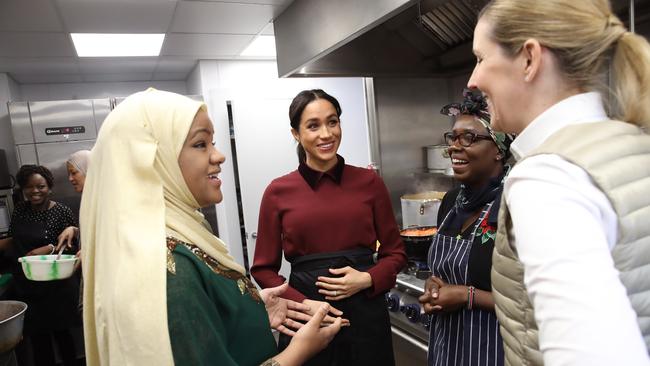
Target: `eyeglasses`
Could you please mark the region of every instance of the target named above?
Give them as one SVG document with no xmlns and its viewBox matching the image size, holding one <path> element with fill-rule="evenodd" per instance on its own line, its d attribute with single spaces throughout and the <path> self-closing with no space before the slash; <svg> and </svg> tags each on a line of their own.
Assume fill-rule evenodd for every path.
<svg viewBox="0 0 650 366">
<path fill-rule="evenodd" d="M 478 140 L 482 139 L 485 140 L 492 140 L 492 137 L 487 135 L 480 135 L 473 132 L 464 132 L 459 134 L 455 134 L 452 132 L 447 132 L 443 134 L 446 144 L 451 146 L 457 139 L 461 146 L 465 147 L 469 147 Z"/>
</svg>

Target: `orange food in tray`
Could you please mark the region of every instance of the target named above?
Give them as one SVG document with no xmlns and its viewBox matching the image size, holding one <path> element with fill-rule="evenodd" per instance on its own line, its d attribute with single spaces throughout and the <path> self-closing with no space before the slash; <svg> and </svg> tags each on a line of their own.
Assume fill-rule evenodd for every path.
<svg viewBox="0 0 650 366">
<path fill-rule="evenodd" d="M 409 236 L 413 237 L 422 236 L 429 236 L 433 235 L 437 232 L 437 228 L 435 227 L 427 227 L 425 228 L 412 228 L 401 230 L 400 234 L 403 236 Z"/>
</svg>

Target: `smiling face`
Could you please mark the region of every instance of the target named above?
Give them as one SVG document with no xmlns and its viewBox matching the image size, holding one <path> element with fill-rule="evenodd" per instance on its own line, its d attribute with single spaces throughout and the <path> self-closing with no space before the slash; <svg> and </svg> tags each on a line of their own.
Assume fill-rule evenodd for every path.
<svg viewBox="0 0 650 366">
<path fill-rule="evenodd" d="M 491 139 L 477 139 L 471 146 L 467 147 L 462 146 L 457 139 L 451 144 L 448 150 L 452 161 L 452 165 L 455 179 L 463 183 L 472 187 L 479 187 L 486 183 L 490 178 L 497 176 L 501 173 L 503 166 L 500 160 L 502 158 L 496 145 Z M 465 132 L 470 132 L 484 136 L 489 136 L 488 132 L 485 127 L 472 116 L 462 115 L 456 119 L 452 131 L 456 136 Z"/>
<path fill-rule="evenodd" d="M 223 198 L 221 190 L 221 180 L 217 177 L 221 170 L 220 165 L 225 161 L 225 157 L 213 145 L 213 138 L 214 132 L 212 123 L 208 115 L 205 111 L 202 110 L 197 113 L 191 126 L 178 158 L 178 162 L 184 179 L 190 191 L 200 206 L 204 207 L 221 202 Z"/>
<path fill-rule="evenodd" d="M 501 46 L 491 39 L 492 29 L 488 20 L 483 17 L 479 21 L 474 32 L 473 49 L 477 62 L 468 83 L 468 88 L 479 88 L 486 97 L 489 111 L 493 121 L 492 126 L 495 130 L 510 133 L 519 133 L 523 128 L 520 121 L 522 113 L 519 108 L 526 108 L 527 103 L 524 97 L 525 93 L 523 89 L 526 76 L 524 72 L 525 60 L 519 55 L 510 57 Z"/>
<path fill-rule="evenodd" d="M 46 179 L 41 175 L 37 173 L 33 173 L 28 179 L 26 185 L 22 189 L 23 194 L 32 206 L 38 206 L 44 204 L 48 198 L 50 193 L 50 188 L 48 184 Z"/>
<path fill-rule="evenodd" d="M 335 166 L 337 162 L 337 158 L 336 154 L 340 144 L 342 133 L 340 126 L 340 121 L 335 108 L 330 102 L 324 99 L 316 99 L 307 105 L 302 112 L 298 131 L 292 128 L 292 133 L 295 139 L 299 141 L 306 153 L 306 164 L 311 168 L 318 171 L 327 171 Z"/>
<path fill-rule="evenodd" d="M 74 188 L 75 192 L 82 193 L 85 182 L 85 175 L 71 164 L 72 163 L 67 162 L 66 165 L 68 173 L 68 179 Z"/>
</svg>

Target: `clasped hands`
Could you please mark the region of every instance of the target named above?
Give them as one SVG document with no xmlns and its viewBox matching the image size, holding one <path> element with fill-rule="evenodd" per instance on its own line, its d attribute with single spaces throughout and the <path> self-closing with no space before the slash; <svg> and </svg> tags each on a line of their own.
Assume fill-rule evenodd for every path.
<svg viewBox="0 0 650 366">
<path fill-rule="evenodd" d="M 435 312 L 453 312 L 466 305 L 467 301 L 467 287 L 460 285 L 452 285 L 448 284 L 437 276 L 431 276 L 426 282 L 424 292 L 418 299 L 423 306 L 425 313 L 429 314 Z"/>
<path fill-rule="evenodd" d="M 334 327 L 336 333 L 341 326 L 349 326 L 349 320 L 339 317 L 344 313 L 324 302 L 306 299 L 301 303 L 280 297 L 285 292 L 288 287 L 287 283 L 280 286 L 261 290 L 260 294 L 265 305 L 271 327 L 286 335 L 293 336 L 314 317 L 319 317 L 319 312 L 324 306 L 328 310 L 320 320 L 316 323 L 318 327 L 328 328 Z"/>
</svg>

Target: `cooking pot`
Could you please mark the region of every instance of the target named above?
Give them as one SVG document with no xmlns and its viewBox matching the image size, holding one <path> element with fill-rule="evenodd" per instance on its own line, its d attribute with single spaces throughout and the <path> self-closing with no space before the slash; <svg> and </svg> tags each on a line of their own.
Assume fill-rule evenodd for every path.
<svg viewBox="0 0 650 366">
<path fill-rule="evenodd" d="M 420 226 L 418 227 L 407 228 L 400 231 L 400 234 L 405 245 L 406 256 L 409 261 L 426 262 L 429 249 L 433 241 L 433 237 L 437 231 L 436 226 Z"/>
<path fill-rule="evenodd" d="M 418 226 L 436 226 L 437 222 L 437 216 L 442 197 L 444 196 L 444 192 L 429 191 L 415 194 L 406 194 L 401 197 L 402 221 L 402 227 L 406 228 Z"/>
<path fill-rule="evenodd" d="M 451 160 L 447 151 L 448 147 L 447 145 L 442 144 L 440 145 L 430 145 L 425 147 L 427 151 L 427 167 L 430 172 L 434 172 L 443 173 L 451 168 Z"/>
<path fill-rule="evenodd" d="M 22 334 L 24 317 L 27 306 L 24 302 L 16 301 L 0 301 L 0 355 L 13 349 L 22 339 Z"/>
</svg>

